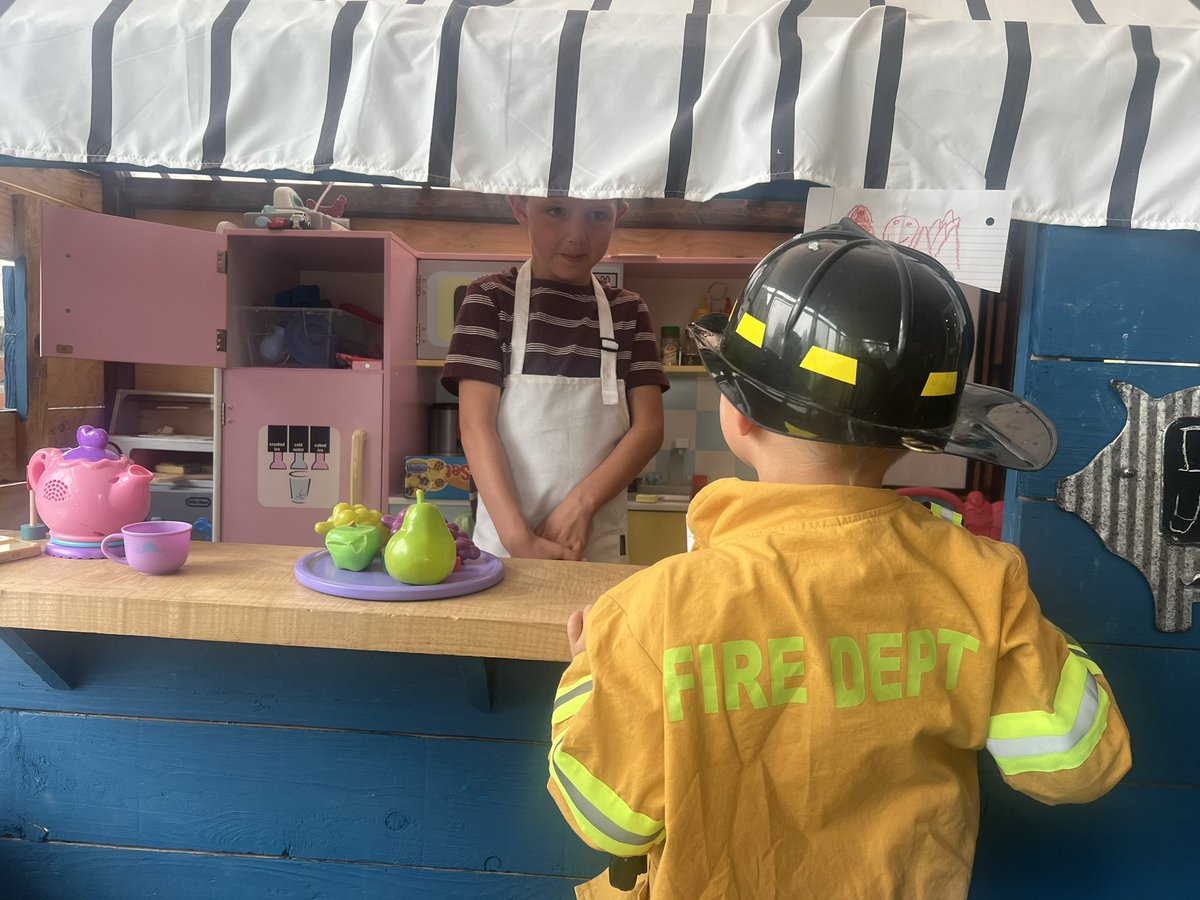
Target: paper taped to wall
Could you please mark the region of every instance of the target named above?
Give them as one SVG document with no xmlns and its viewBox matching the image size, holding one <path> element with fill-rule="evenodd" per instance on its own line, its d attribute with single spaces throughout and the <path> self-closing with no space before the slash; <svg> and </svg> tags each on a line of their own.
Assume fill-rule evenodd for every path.
<svg viewBox="0 0 1200 900">
<path fill-rule="evenodd" d="M 1006 191 L 915 191 L 864 189 L 812 188 L 808 194 L 804 230 L 809 231 L 847 217 L 877 237 L 925 252 L 939 260 L 960 282 L 998 293 L 1002 282 L 1012 206 L 1012 194 Z"/>
</svg>

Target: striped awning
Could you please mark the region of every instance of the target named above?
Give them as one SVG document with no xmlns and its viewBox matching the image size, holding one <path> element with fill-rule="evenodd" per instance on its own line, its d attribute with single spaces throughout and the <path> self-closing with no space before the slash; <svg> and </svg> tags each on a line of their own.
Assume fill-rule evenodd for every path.
<svg viewBox="0 0 1200 900">
<path fill-rule="evenodd" d="M 913 0 L 903 6 L 858 0 L 524 0 L 481 2 L 434 0 L 0 0 L 0 155 L 29 161 L 235 172 L 342 173 L 496 193 L 705 199 L 756 184 L 802 180 L 843 188 L 1009 189 L 1017 218 L 1047 223 L 1200 229 L 1200 159 L 1195 139 L 1200 97 L 1200 0 Z"/>
</svg>

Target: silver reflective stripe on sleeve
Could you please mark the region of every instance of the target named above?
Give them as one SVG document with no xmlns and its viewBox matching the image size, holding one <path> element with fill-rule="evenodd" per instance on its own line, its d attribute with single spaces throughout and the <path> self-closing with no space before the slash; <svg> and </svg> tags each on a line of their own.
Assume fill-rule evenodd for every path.
<svg viewBox="0 0 1200 900">
<path fill-rule="evenodd" d="M 585 678 L 578 683 L 557 695 L 552 708 L 551 725 L 556 724 L 574 715 L 583 704 L 593 688 L 593 679 Z"/>
<path fill-rule="evenodd" d="M 1083 694 L 1073 723 L 1069 731 L 1060 735 L 1044 735 L 1016 738 L 987 739 L 987 749 L 994 757 L 1001 758 L 1024 757 L 1063 753 L 1073 749 L 1092 728 L 1099 706 L 1099 687 L 1089 672 L 1086 677 Z"/>
<path fill-rule="evenodd" d="M 655 822 L 655 830 L 648 834 L 644 834 L 628 830 L 616 822 L 596 805 L 563 771 L 555 759 L 561 752 L 561 738 L 550 752 L 550 764 L 553 778 L 571 804 L 587 825 L 605 839 L 607 851 L 622 855 L 635 855 L 658 841 L 663 831 L 661 824 Z"/>
</svg>

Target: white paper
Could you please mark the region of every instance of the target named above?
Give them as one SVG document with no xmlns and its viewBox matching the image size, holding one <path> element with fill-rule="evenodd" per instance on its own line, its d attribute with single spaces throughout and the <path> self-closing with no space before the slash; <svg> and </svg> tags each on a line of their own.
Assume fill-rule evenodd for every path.
<svg viewBox="0 0 1200 900">
<path fill-rule="evenodd" d="M 806 205 L 805 230 L 809 231 L 848 217 L 875 236 L 917 249 L 934 257 L 951 272 L 958 281 L 994 292 L 1001 290 L 1012 207 L 1012 194 L 1006 191 L 919 191 L 824 188 L 810 188 Z"/>
</svg>

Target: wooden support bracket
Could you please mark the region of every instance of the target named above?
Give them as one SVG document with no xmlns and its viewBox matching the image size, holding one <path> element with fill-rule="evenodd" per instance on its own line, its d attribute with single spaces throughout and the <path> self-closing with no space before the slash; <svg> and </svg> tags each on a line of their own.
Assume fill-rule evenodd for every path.
<svg viewBox="0 0 1200 900">
<path fill-rule="evenodd" d="M 59 690 L 70 690 L 72 686 L 53 665 L 48 662 L 42 654 L 28 643 L 19 631 L 10 628 L 0 627 L 0 642 L 6 645 L 36 674 L 50 687 Z"/>
<path fill-rule="evenodd" d="M 493 711 L 495 660 L 490 658 L 464 657 L 460 659 L 460 667 L 464 677 L 468 702 L 473 706 L 485 712 Z"/>
</svg>

